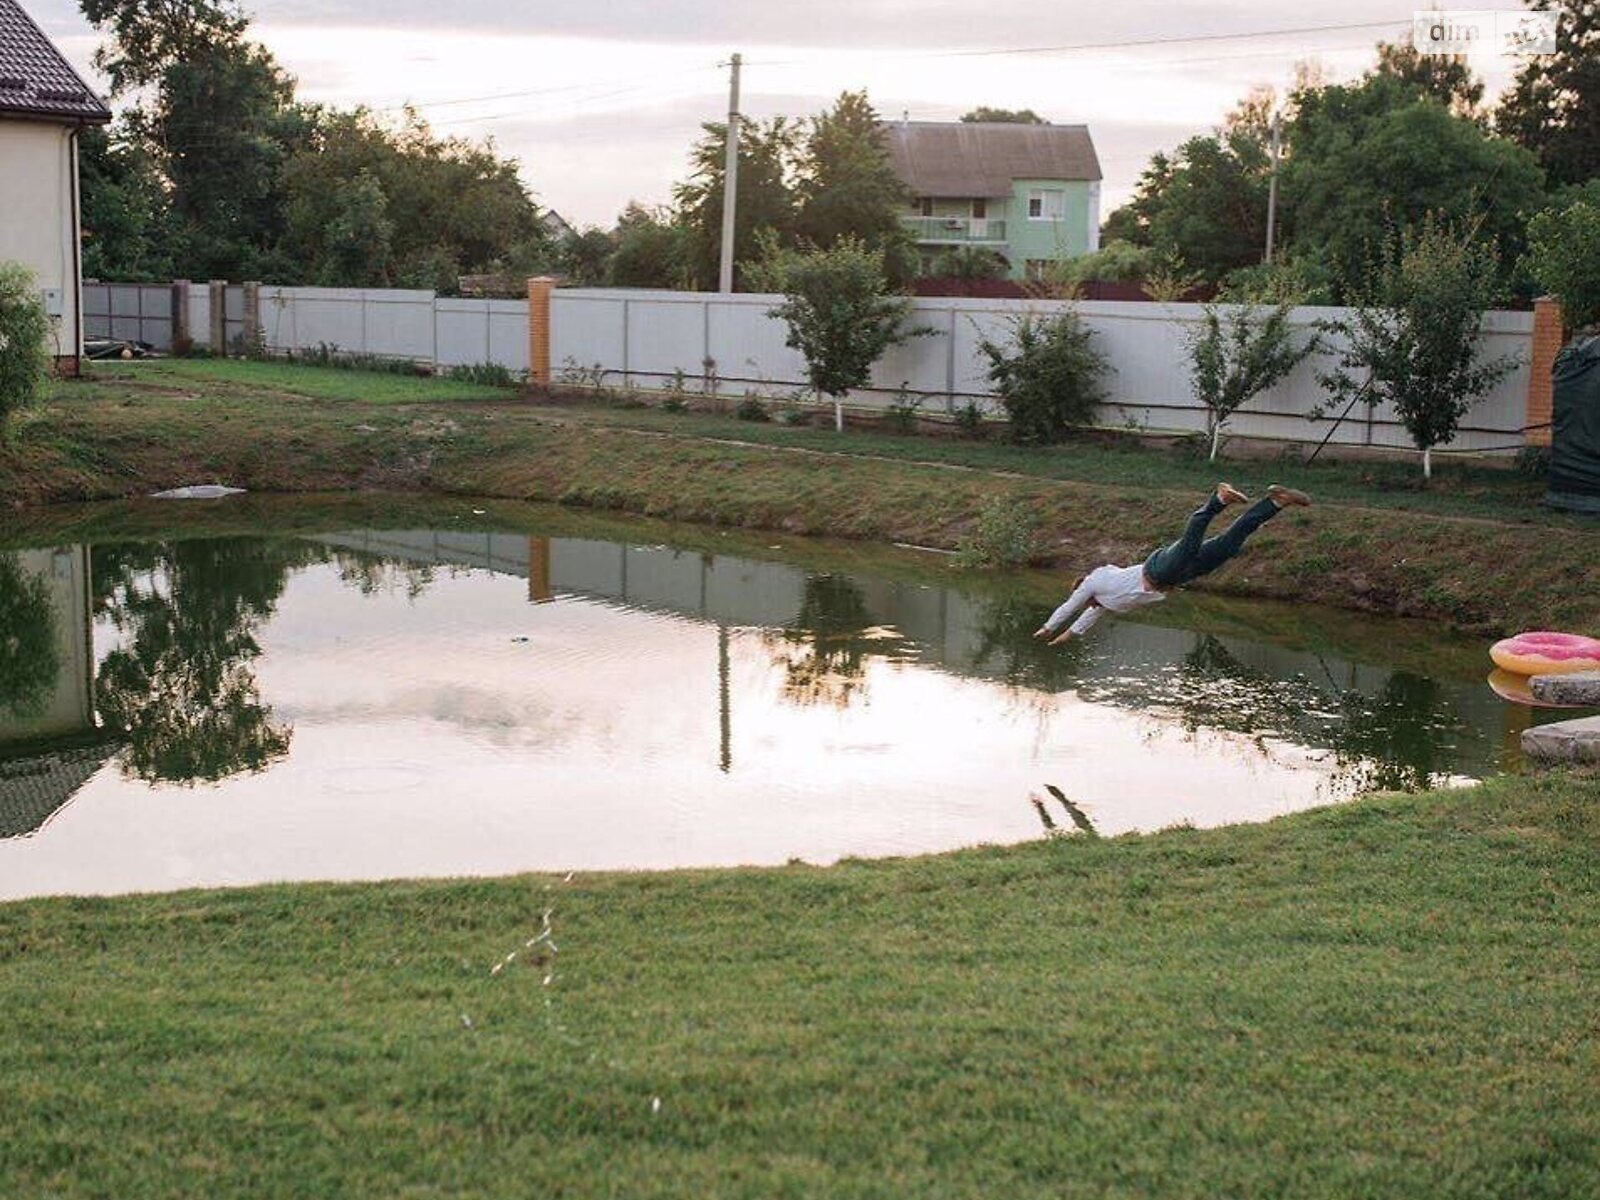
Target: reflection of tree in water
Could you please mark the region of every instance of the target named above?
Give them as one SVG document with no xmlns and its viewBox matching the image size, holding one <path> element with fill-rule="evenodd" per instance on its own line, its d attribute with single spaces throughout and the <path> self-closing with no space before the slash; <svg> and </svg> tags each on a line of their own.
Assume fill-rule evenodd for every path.
<svg viewBox="0 0 1600 1200">
<path fill-rule="evenodd" d="M 1354 791 L 1378 789 L 1413 790 L 1429 787 L 1449 774 L 1451 751 L 1471 730 L 1452 709 L 1436 680 L 1401 672 L 1392 673 L 1375 696 L 1352 689 L 1321 686 L 1302 676 L 1283 678 L 1242 664 L 1215 636 L 1201 635 L 1183 659 L 1128 675 L 1105 678 L 1084 677 L 1083 643 L 1051 648 L 1031 636 L 1038 623 L 1038 604 L 1011 596 L 993 601 L 985 610 L 973 667 L 997 671 L 1008 684 L 1055 692 L 1073 688 L 1085 699 L 1173 715 L 1187 730 L 1216 729 L 1264 738 L 1277 736 L 1304 745 L 1331 749 L 1341 778 Z"/>
<path fill-rule="evenodd" d="M 342 582 L 352 585 L 363 595 L 391 594 L 403 590 L 407 598 L 413 600 L 422 595 L 436 577 L 432 564 L 414 564 L 403 560 L 365 553 L 339 550 L 334 552 L 333 559 Z"/>
<path fill-rule="evenodd" d="M 214 781 L 241 771 L 259 771 L 288 751 L 292 730 L 271 720 L 271 707 L 262 703 L 250 663 L 261 653 L 254 634 L 281 594 L 289 570 L 322 552 L 302 545 L 241 538 L 175 542 L 167 545 L 98 548 L 93 556 L 96 604 L 111 619 L 126 643 L 106 656 L 97 679 L 99 707 L 108 724 L 129 739 L 123 758 L 125 771 L 148 781 Z"/>
<path fill-rule="evenodd" d="M 785 668 L 784 696 L 801 705 L 826 704 L 843 708 L 864 691 L 866 663 L 870 657 L 899 658 L 909 653 L 912 643 L 902 635 L 875 625 L 860 586 L 845 576 L 830 574 L 807 576 L 800 610 L 792 628 L 766 636 L 768 644 L 777 648 L 775 659 Z"/>
<path fill-rule="evenodd" d="M 17 555 L 0 552 L 0 712 L 23 718 L 39 716 L 55 686 L 61 666 L 57 643 L 57 623 L 45 580 L 23 574 Z"/>
</svg>

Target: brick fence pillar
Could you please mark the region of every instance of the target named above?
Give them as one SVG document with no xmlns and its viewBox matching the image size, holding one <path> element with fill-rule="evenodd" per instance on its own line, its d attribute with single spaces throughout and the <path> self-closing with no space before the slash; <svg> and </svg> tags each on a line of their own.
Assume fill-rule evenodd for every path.
<svg viewBox="0 0 1600 1200">
<path fill-rule="evenodd" d="M 189 280 L 180 279 L 173 282 L 171 307 L 172 327 L 171 345 L 175 348 L 192 346 L 192 332 L 190 326 L 190 294 L 191 284 Z"/>
<path fill-rule="evenodd" d="M 208 285 L 209 301 L 209 351 L 214 357 L 224 358 L 228 356 L 226 312 L 227 284 L 225 280 L 211 280 Z"/>
<path fill-rule="evenodd" d="M 247 354 L 258 353 L 264 350 L 264 329 L 261 317 L 260 300 L 260 282 L 246 281 L 242 286 L 244 328 L 242 333 L 243 343 Z"/>
<path fill-rule="evenodd" d="M 1553 404 L 1552 372 L 1554 361 L 1565 340 L 1563 312 L 1558 301 L 1549 296 L 1538 298 L 1534 304 L 1534 323 L 1525 424 L 1528 428 L 1525 434 L 1525 444 L 1546 446 L 1551 443 Z"/>
<path fill-rule="evenodd" d="M 548 386 L 551 381 L 551 298 L 556 280 L 551 277 L 535 277 L 528 280 L 529 324 L 529 378 L 532 383 L 539 386 Z"/>
</svg>

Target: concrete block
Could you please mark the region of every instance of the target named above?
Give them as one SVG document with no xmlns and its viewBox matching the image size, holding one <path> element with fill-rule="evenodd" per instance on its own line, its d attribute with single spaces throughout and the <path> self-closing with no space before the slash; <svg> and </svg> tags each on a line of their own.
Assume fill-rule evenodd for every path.
<svg viewBox="0 0 1600 1200">
<path fill-rule="evenodd" d="M 1533 676 L 1530 681 L 1530 690 L 1535 700 L 1554 705 L 1589 706 L 1600 707 L 1600 670 L 1551 675 Z"/>
<path fill-rule="evenodd" d="M 1592 717 L 1536 726 L 1521 733 L 1521 749 L 1529 758 L 1541 763 L 1600 763 L 1600 717 Z"/>
</svg>

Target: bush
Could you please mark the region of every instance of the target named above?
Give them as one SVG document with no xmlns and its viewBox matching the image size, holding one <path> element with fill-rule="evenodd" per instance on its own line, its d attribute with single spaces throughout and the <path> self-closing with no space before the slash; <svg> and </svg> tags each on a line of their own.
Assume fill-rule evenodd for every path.
<svg viewBox="0 0 1600 1200">
<path fill-rule="evenodd" d="M 36 401 L 46 380 L 50 362 L 47 347 L 50 325 L 31 273 L 16 263 L 0 263 L 0 439 L 4 438 L 7 424 L 12 413 Z"/>
<path fill-rule="evenodd" d="M 682 413 L 687 411 L 688 405 L 686 400 L 680 392 L 674 392 L 668 394 L 661 404 L 662 410 L 672 413 Z"/>
<path fill-rule="evenodd" d="M 318 342 L 317 346 L 286 354 L 287 360 L 305 365 L 329 368 L 366 371 L 407 376 L 418 376 L 426 373 L 415 361 L 405 358 L 391 358 L 368 353 L 342 352 L 336 344 Z"/>
<path fill-rule="evenodd" d="M 754 393 L 747 393 L 736 408 L 734 414 L 736 419 L 755 422 L 768 422 L 771 418 L 766 406 Z"/>
<path fill-rule="evenodd" d="M 1528 225 L 1529 243 L 1526 266 L 1535 279 L 1561 302 L 1566 323 L 1573 329 L 1581 329 L 1600 322 L 1600 204 L 1583 197 L 1558 210 L 1547 210 L 1534 216 Z"/>
<path fill-rule="evenodd" d="M 980 440 L 986 436 L 983 407 L 975 401 L 969 400 L 967 404 L 955 411 L 954 420 L 956 427 L 966 436 Z"/>
<path fill-rule="evenodd" d="M 1103 379 L 1109 368 L 1106 358 L 1092 344 L 1093 334 L 1072 311 L 1053 317 L 1026 315 L 1013 319 L 1009 344 L 999 344 L 983 338 L 978 346 L 990 362 L 989 375 L 1010 417 L 1013 441 L 1028 444 L 1047 444 L 1061 441 L 1072 426 L 1093 424 L 1095 407 L 1105 398 Z"/>
<path fill-rule="evenodd" d="M 449 372 L 450 378 L 477 385 L 509 388 L 517 386 L 519 382 L 517 374 L 503 365 L 494 363 L 478 363 L 452 367 Z"/>
<path fill-rule="evenodd" d="M 1019 499 L 996 495 L 984 502 L 973 528 L 958 541 L 956 564 L 964 568 L 998 568 L 1022 566 L 1030 560 L 1039 526 L 1038 518 L 1031 506 Z"/>
</svg>

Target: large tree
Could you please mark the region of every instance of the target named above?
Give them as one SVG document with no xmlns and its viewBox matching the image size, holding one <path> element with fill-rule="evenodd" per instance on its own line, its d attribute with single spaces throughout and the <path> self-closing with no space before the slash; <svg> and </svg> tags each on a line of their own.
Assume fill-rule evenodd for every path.
<svg viewBox="0 0 1600 1200">
<path fill-rule="evenodd" d="M 1531 9 L 1558 15 L 1556 53 L 1529 56 L 1510 90 L 1503 96 L 1495 117 L 1496 129 L 1536 154 L 1554 184 L 1580 184 L 1600 176 L 1600 5 L 1593 0 L 1532 0 Z"/>
<path fill-rule="evenodd" d="M 1459 116 L 1474 116 L 1484 94 L 1484 82 L 1474 73 L 1465 55 L 1424 54 L 1418 51 L 1411 40 L 1398 43 L 1378 43 L 1378 63 L 1372 74 L 1389 76 L 1430 96 Z"/>
<path fill-rule="evenodd" d="M 649 288 L 676 288 L 682 281 L 684 272 L 683 253 L 683 231 L 672 222 L 670 213 L 648 208 L 631 201 L 619 217 L 614 234 L 615 248 L 608 265 L 608 282 L 614 286 Z"/>
<path fill-rule="evenodd" d="M 911 195 L 892 167 L 879 117 L 863 92 L 842 92 L 833 108 L 813 118 L 800 149 L 797 166 L 797 235 L 819 249 L 829 247 L 844 237 L 854 237 L 870 249 L 883 251 L 891 272 L 911 242 L 900 217 Z"/>
<path fill-rule="evenodd" d="M 172 219 L 163 175 L 145 142 L 128 136 L 125 125 L 110 128 L 86 127 L 79 137 L 79 171 L 82 205 L 83 274 L 86 278 L 128 281 L 166 281 L 174 277 Z"/>
<path fill-rule="evenodd" d="M 1395 246 L 1401 231 L 1418 226 L 1429 213 L 1472 229 L 1510 262 L 1522 251 L 1526 214 L 1539 207 L 1543 194 L 1542 173 L 1532 154 L 1511 142 L 1492 137 L 1471 120 L 1456 116 L 1429 95 L 1388 75 L 1376 73 L 1355 84 L 1298 93 L 1296 116 L 1286 129 L 1288 147 L 1281 183 L 1281 209 L 1291 248 L 1299 255 L 1325 264 L 1340 295 L 1352 292 L 1384 249 Z"/>
<path fill-rule="evenodd" d="M 799 127 L 781 115 L 766 122 L 742 122 L 739 133 L 734 251 L 736 288 L 745 266 L 759 258 L 758 235 L 769 230 L 785 242 L 793 236 L 796 211 L 795 196 L 789 180 L 800 134 Z M 691 151 L 691 176 L 674 187 L 677 222 L 683 227 L 684 271 L 697 288 L 715 289 L 719 278 L 727 129 L 722 123 L 705 123 L 702 136 Z"/>
<path fill-rule="evenodd" d="M 998 123 L 1044 125 L 1050 123 L 1030 108 L 1018 109 L 1010 109 L 986 106 L 979 106 L 961 115 L 959 120 L 964 123 Z"/>
</svg>

